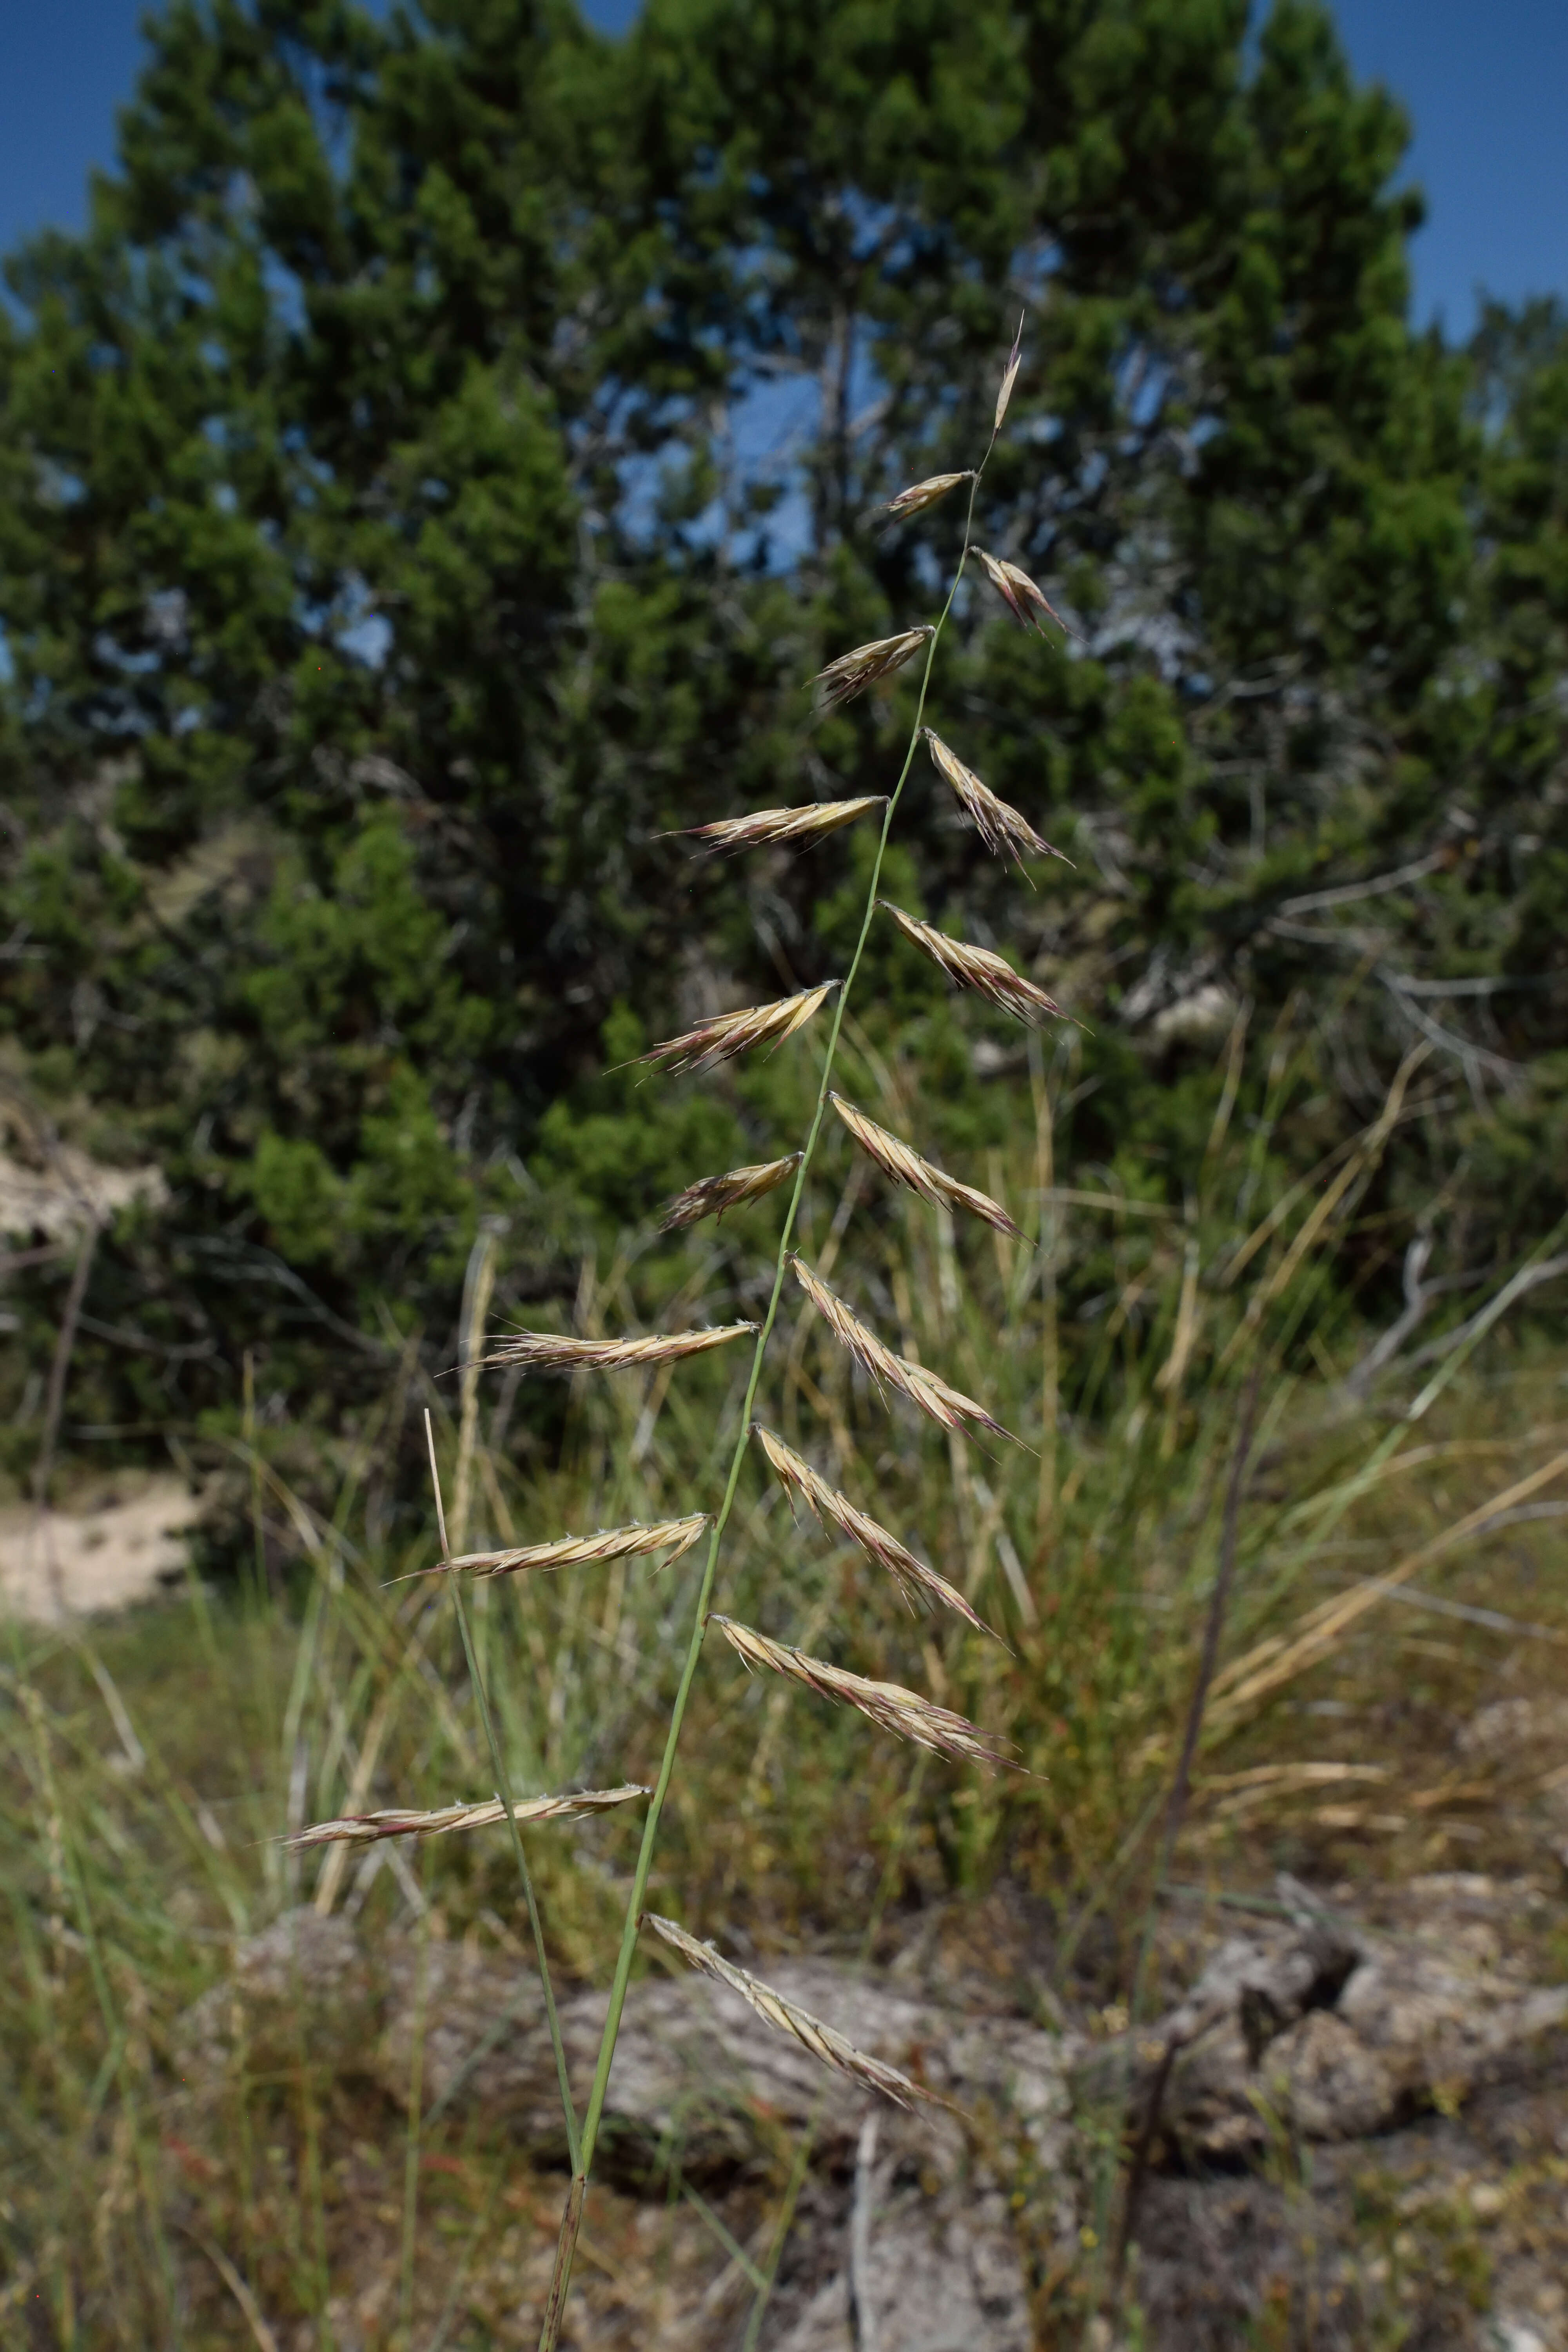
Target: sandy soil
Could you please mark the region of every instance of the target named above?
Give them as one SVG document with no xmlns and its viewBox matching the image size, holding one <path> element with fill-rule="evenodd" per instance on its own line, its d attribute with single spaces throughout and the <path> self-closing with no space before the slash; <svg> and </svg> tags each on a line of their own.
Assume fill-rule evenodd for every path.
<svg viewBox="0 0 1568 2352">
<path fill-rule="evenodd" d="M 0 1510 L 0 1608 L 44 1622 L 65 1613 L 79 1614 L 121 1608 L 154 1594 L 165 1581 L 183 1573 L 185 1558 L 184 1534 L 198 1517 L 202 1502 L 175 1476 L 126 1475 L 73 1510 L 53 1510 L 39 1517 L 31 1507 L 14 1506 Z"/>
</svg>

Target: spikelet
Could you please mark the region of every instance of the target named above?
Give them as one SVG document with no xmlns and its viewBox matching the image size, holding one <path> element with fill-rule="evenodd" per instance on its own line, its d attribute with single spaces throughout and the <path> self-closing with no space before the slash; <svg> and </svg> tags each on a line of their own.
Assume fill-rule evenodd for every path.
<svg viewBox="0 0 1568 2352">
<path fill-rule="evenodd" d="M 953 1610 L 979 1631 L 993 1633 L 957 1589 L 908 1550 L 900 1541 L 832 1487 L 779 1437 L 762 1424 L 752 1423 L 752 1430 L 773 1470 L 792 1499 L 797 1493 L 820 1521 L 837 1528 L 893 1578 L 907 1600 L 930 1599 Z"/>
<path fill-rule="evenodd" d="M 487 1367 L 516 1365 L 527 1370 L 566 1373 L 588 1370 L 612 1370 L 642 1369 L 700 1353 L 757 1330 L 754 1322 L 742 1322 L 725 1327 L 710 1327 L 672 1334 L 596 1340 L 524 1331 L 502 1337 L 480 1360 Z"/>
<path fill-rule="evenodd" d="M 934 633 L 931 625 L 921 625 L 891 638 L 868 642 L 831 662 L 816 677 L 819 709 L 826 712 L 840 707 L 872 685 L 900 669 L 922 649 Z"/>
<path fill-rule="evenodd" d="M 936 1206 L 948 1203 L 965 1209 L 999 1231 L 1021 1242 L 1026 1237 L 1001 1205 L 978 1190 L 963 1184 L 940 1170 L 833 1091 L 828 1097 L 837 1115 L 853 1138 L 892 1181 L 906 1187 Z"/>
<path fill-rule="evenodd" d="M 798 1150 L 769 1163 L 745 1166 L 694 1182 L 669 1202 L 661 1214 L 659 1230 L 666 1234 L 681 1230 L 713 1213 L 721 1217 L 730 1208 L 761 1198 L 788 1180 L 804 1155 Z"/>
<path fill-rule="evenodd" d="M 994 1738 L 961 1716 L 902 1686 L 863 1677 L 782 1643 L 716 1612 L 710 1619 L 749 1667 L 764 1666 L 829 1699 L 852 1706 L 879 1727 L 934 1752 L 994 1766 L 1005 1762 Z"/>
<path fill-rule="evenodd" d="M 871 810 L 885 806 L 887 795 L 873 795 L 832 802 L 809 803 L 794 807 L 764 810 L 683 830 L 682 836 L 695 840 L 706 855 L 762 845 L 811 843 L 849 824 Z"/>
<path fill-rule="evenodd" d="M 679 1519 L 656 1523 L 635 1523 L 601 1530 L 584 1538 L 563 1538 L 539 1544 L 464 1555 L 437 1562 L 430 1573 L 458 1571 L 484 1577 L 533 1570 L 557 1570 L 604 1560 L 637 1557 L 670 1547 L 664 1566 L 671 1565 L 691 1549 L 710 1523 L 708 1515 L 700 1514 Z"/>
<path fill-rule="evenodd" d="M 758 1045 L 783 1042 L 812 1018 L 839 982 L 836 980 L 785 999 L 714 1017 L 636 1057 L 644 1064 L 663 1060 L 672 1072 L 703 1069 L 737 1057 Z"/>
<path fill-rule="evenodd" d="M 1004 420 L 1020 366 L 1022 335 L 1026 314 L 1022 313 L 995 404 L 994 433 L 999 430 Z"/>
<path fill-rule="evenodd" d="M 923 512 L 941 499 L 960 483 L 973 479 L 973 469 L 940 474 L 904 488 L 877 511 L 895 520 L 900 520 Z"/>
<path fill-rule="evenodd" d="M 912 2081 L 889 2065 L 859 2051 L 842 2035 L 741 1968 L 725 1960 L 710 1943 L 700 1942 L 666 1917 L 645 1912 L 642 1921 L 697 1969 L 733 1990 L 766 2022 L 797 2041 L 818 2060 L 909 2109 L 917 2100 L 952 2109 L 952 2103 Z"/>
<path fill-rule="evenodd" d="M 1034 626 L 1042 636 L 1047 635 L 1037 615 L 1043 611 L 1066 635 L 1075 635 L 1049 604 L 1035 582 L 1022 568 L 1008 561 L 997 559 L 977 547 L 976 554 L 988 577 L 1023 627 Z M 1037 608 L 1035 612 L 1026 611 L 1026 604 Z"/>
<path fill-rule="evenodd" d="M 506 1820 L 506 1808 L 498 1797 L 470 1804 L 456 1804 L 434 1811 L 392 1809 L 317 1823 L 281 1842 L 293 1851 L 331 1843 L 366 1843 L 387 1838 L 440 1835 L 454 1831 L 488 1826 Z M 605 1811 L 651 1793 L 642 1784 L 627 1784 L 613 1790 L 571 1792 L 514 1801 L 512 1811 L 519 1823 Z"/>
<path fill-rule="evenodd" d="M 878 905 L 890 915 L 907 938 L 957 983 L 975 989 L 1001 1010 L 1032 1025 L 1039 1026 L 1047 1017 L 1065 1018 L 1059 1006 L 1037 984 L 1014 971 L 1004 958 L 991 950 L 952 940 L 889 902 L 879 899 Z"/>
<path fill-rule="evenodd" d="M 977 1402 L 951 1386 L 938 1375 L 893 1353 L 839 1298 L 792 1254 L 788 1261 L 796 1279 L 841 1346 L 859 1362 L 880 1391 L 890 1388 L 903 1394 L 942 1427 L 955 1431 L 971 1423 L 1003 1437 L 1012 1435 Z"/>
<path fill-rule="evenodd" d="M 973 771 L 961 761 L 932 729 L 922 729 L 934 764 L 948 782 L 989 850 L 1001 859 L 1012 856 L 1020 863 L 1025 856 L 1058 857 L 1070 865 L 1061 853 L 1038 835 L 1019 812 L 995 795 Z"/>
</svg>

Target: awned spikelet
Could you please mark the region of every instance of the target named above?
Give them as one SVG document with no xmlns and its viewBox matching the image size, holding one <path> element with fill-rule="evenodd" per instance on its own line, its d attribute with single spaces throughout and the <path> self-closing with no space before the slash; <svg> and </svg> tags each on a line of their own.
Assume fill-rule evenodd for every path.
<svg viewBox="0 0 1568 2352">
<path fill-rule="evenodd" d="M 802 1153 L 798 1150 L 769 1163 L 743 1167 L 695 1181 L 669 1202 L 660 1216 L 659 1230 L 667 1234 L 681 1230 L 711 1214 L 721 1217 L 731 1208 L 761 1198 L 788 1180 L 801 1161 Z"/>
<path fill-rule="evenodd" d="M 1001 1205 L 983 1192 L 949 1176 L 835 1092 L 828 1097 L 837 1115 L 852 1137 L 890 1180 L 935 1205 L 951 1204 L 966 1210 L 999 1231 L 1022 1242 L 1025 1235 Z"/>
<path fill-rule="evenodd" d="M 974 479 L 972 469 L 933 476 L 903 489 L 875 511 L 899 520 L 923 512 L 940 500 L 962 482 Z"/>
<path fill-rule="evenodd" d="M 933 634 L 931 625 L 924 625 L 889 638 L 869 642 L 832 661 L 816 678 L 819 709 L 826 712 L 840 707 L 879 680 L 896 672 L 923 649 Z"/>
<path fill-rule="evenodd" d="M 704 853 L 709 855 L 763 845 L 808 844 L 833 833 L 874 809 L 886 807 L 886 795 L 870 795 L 834 802 L 810 803 L 788 808 L 768 809 L 683 830 L 679 836 L 695 840 Z"/>
<path fill-rule="evenodd" d="M 743 1969 L 723 1959 L 711 1944 L 700 1942 L 670 1920 L 647 1912 L 643 1921 L 694 1968 L 737 1993 L 765 2022 L 795 2040 L 821 2062 L 909 2109 L 920 2101 L 952 2109 L 953 2103 L 909 2079 L 895 2068 L 859 2051 L 841 2034 Z"/>
<path fill-rule="evenodd" d="M 811 1656 L 717 1613 L 710 1618 L 749 1667 L 766 1667 L 831 1700 L 854 1706 L 881 1728 L 922 1746 L 928 1750 L 994 1767 L 1007 1763 L 995 1740 L 966 1718 L 900 1685 L 868 1679 Z"/>
<path fill-rule="evenodd" d="M 994 432 L 999 431 L 1006 412 L 1019 370 L 1021 359 L 1021 341 L 1026 314 L 1022 313 L 995 403 Z"/>
<path fill-rule="evenodd" d="M 930 727 L 922 729 L 933 761 L 992 853 L 1003 860 L 1010 856 L 1021 864 L 1026 856 L 1056 857 L 1070 865 L 1064 856 L 1036 832 L 1022 814 L 999 798 L 981 779 L 961 761 Z"/>
<path fill-rule="evenodd" d="M 877 904 L 892 918 L 905 936 L 958 984 L 974 989 L 1001 1010 L 1036 1027 L 1050 1017 L 1066 1018 L 1060 1008 L 1044 991 L 1012 969 L 1004 958 L 991 950 L 952 939 L 886 900 L 879 899 Z"/>
<path fill-rule="evenodd" d="M 596 1531 L 584 1538 L 566 1537 L 533 1545 L 463 1555 L 437 1562 L 429 1573 L 455 1571 L 479 1576 L 492 1576 L 536 1570 L 555 1570 L 611 1559 L 643 1556 L 655 1551 L 668 1550 L 667 1567 L 680 1558 L 695 1544 L 710 1523 L 707 1514 L 700 1514 L 679 1519 L 656 1523 L 635 1523 Z"/>
<path fill-rule="evenodd" d="M 435 1836 L 456 1831 L 489 1826 L 506 1820 L 506 1809 L 500 1798 L 493 1798 L 469 1804 L 456 1804 L 432 1811 L 392 1809 L 317 1823 L 280 1842 L 297 1851 L 330 1843 L 366 1843 L 388 1838 Z M 626 1784 L 612 1790 L 572 1792 L 514 1801 L 512 1811 L 517 1822 L 524 1823 L 610 1810 L 650 1793 L 642 1784 Z"/>
<path fill-rule="evenodd" d="M 997 559 L 979 548 L 974 551 L 989 579 L 1023 627 L 1034 627 L 1043 637 L 1047 635 L 1037 615 L 1044 612 L 1067 635 L 1076 635 L 1054 610 L 1032 578 L 1018 566 L 1007 560 Z"/>
<path fill-rule="evenodd" d="M 582 1370 L 616 1370 L 644 1369 L 704 1352 L 756 1331 L 755 1323 L 741 1322 L 726 1327 L 710 1327 L 679 1333 L 596 1340 L 524 1331 L 499 1338 L 481 1360 L 488 1367 L 516 1365 L 528 1371 L 573 1372 Z"/>
<path fill-rule="evenodd" d="M 907 1600 L 928 1599 L 953 1610 L 979 1631 L 993 1633 L 957 1589 L 921 1561 L 900 1542 L 830 1486 L 778 1436 L 760 1423 L 752 1425 L 769 1462 L 792 1500 L 797 1494 L 821 1522 L 837 1528 L 895 1580 Z"/>
<path fill-rule="evenodd" d="M 782 1043 L 811 1019 L 839 983 L 837 980 L 783 1000 L 713 1017 L 680 1035 L 661 1043 L 636 1058 L 643 1063 L 664 1062 L 672 1072 L 704 1069 L 738 1057 L 759 1045 Z"/>
<path fill-rule="evenodd" d="M 796 1279 L 837 1340 L 867 1371 L 880 1391 L 890 1388 L 906 1396 L 940 1426 L 955 1431 L 971 1423 L 1005 1438 L 1011 1434 L 979 1404 L 925 1368 L 896 1355 L 793 1253 L 787 1259 Z"/>
</svg>

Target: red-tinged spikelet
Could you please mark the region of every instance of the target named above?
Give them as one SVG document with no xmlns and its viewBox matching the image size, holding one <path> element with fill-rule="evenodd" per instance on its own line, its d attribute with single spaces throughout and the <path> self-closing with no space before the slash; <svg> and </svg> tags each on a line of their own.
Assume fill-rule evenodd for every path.
<svg viewBox="0 0 1568 2352">
<path fill-rule="evenodd" d="M 772 1162 L 743 1167 L 695 1181 L 669 1202 L 660 1216 L 659 1230 L 667 1234 L 681 1230 L 709 1216 L 722 1216 L 730 1208 L 759 1199 L 787 1181 L 798 1166 L 804 1154 L 797 1150 Z"/>
<path fill-rule="evenodd" d="M 711 1327 L 679 1333 L 597 1340 L 525 1331 L 503 1336 L 491 1342 L 489 1351 L 480 1360 L 487 1367 L 517 1365 L 528 1371 L 570 1372 L 586 1370 L 612 1370 L 642 1369 L 700 1353 L 757 1330 L 754 1322 L 741 1322 L 726 1327 Z"/>
<path fill-rule="evenodd" d="M 933 761 L 992 853 L 1004 860 L 1010 856 L 1021 864 L 1025 856 L 1058 857 L 1069 864 L 1063 855 L 1036 832 L 1020 812 L 1000 799 L 973 771 L 961 761 L 932 729 L 922 729 Z"/>
<path fill-rule="evenodd" d="M 493 1798 L 470 1804 L 457 1804 L 431 1811 L 392 1809 L 317 1823 L 281 1842 L 296 1851 L 331 1843 L 365 1843 L 394 1837 L 441 1835 L 454 1831 L 488 1826 L 506 1820 L 506 1809 L 500 1799 Z M 606 1811 L 651 1793 L 642 1784 L 626 1784 L 612 1790 L 582 1791 L 515 1800 L 512 1810 L 515 1820 L 522 1823 Z"/>
<path fill-rule="evenodd" d="M 973 479 L 973 469 L 940 474 L 906 488 L 887 502 L 879 511 L 895 520 L 900 520 L 924 511 L 935 504 L 961 483 Z"/>
<path fill-rule="evenodd" d="M 710 1523 L 708 1514 L 699 1514 L 679 1519 L 656 1523 L 635 1523 L 601 1530 L 583 1538 L 565 1537 L 538 1544 L 464 1555 L 438 1562 L 431 1573 L 458 1571 L 484 1577 L 536 1570 L 556 1570 L 610 1559 L 641 1556 L 667 1549 L 666 1567 L 680 1558 L 696 1543 Z"/>
<path fill-rule="evenodd" d="M 1037 617 L 1038 613 L 1045 613 L 1067 635 L 1076 635 L 1055 611 L 1031 577 L 1012 562 L 996 558 L 976 547 L 976 554 L 988 577 L 1022 626 L 1034 628 L 1043 636 L 1047 635 Z"/>
<path fill-rule="evenodd" d="M 835 1092 L 828 1095 L 834 1109 L 853 1138 L 891 1181 L 909 1189 L 934 1205 L 952 1204 L 974 1214 L 998 1231 L 1022 1242 L 1026 1236 L 1000 1204 L 975 1188 L 963 1184 L 923 1158 Z"/>
<path fill-rule="evenodd" d="M 636 1057 L 642 1063 L 663 1061 L 672 1072 L 703 1069 L 737 1057 L 761 1044 L 781 1044 L 811 1019 L 839 983 L 836 980 L 782 1000 L 712 1018 Z"/>
<path fill-rule="evenodd" d="M 911 2080 L 889 2064 L 860 2051 L 837 2031 L 741 1968 L 724 1959 L 710 1943 L 700 1942 L 670 1920 L 647 1912 L 642 1921 L 696 1969 L 738 1994 L 763 2021 L 793 2038 L 820 2061 L 908 2109 L 921 2101 L 952 2109 L 953 2103 Z"/>
<path fill-rule="evenodd" d="M 749 1667 L 764 1667 L 793 1680 L 822 1696 L 854 1706 L 880 1727 L 935 1752 L 994 1766 L 1006 1762 L 996 1739 L 963 1717 L 900 1685 L 866 1678 L 817 1659 L 717 1613 L 710 1618 Z"/>
<path fill-rule="evenodd" d="M 769 1462 L 792 1500 L 797 1494 L 821 1522 L 837 1528 L 893 1579 L 907 1600 L 931 1600 L 956 1612 L 979 1631 L 992 1633 L 960 1591 L 821 1477 L 777 1435 L 758 1423 L 752 1425 Z"/>
<path fill-rule="evenodd" d="M 1021 341 L 1026 314 L 1022 313 L 995 403 L 994 432 L 999 431 L 1006 412 L 1021 363 Z"/>
<path fill-rule="evenodd" d="M 1005 1437 L 1012 1436 L 984 1407 L 924 1367 L 896 1355 L 794 1254 L 787 1259 L 795 1278 L 840 1345 L 858 1361 L 881 1391 L 890 1388 L 902 1394 L 942 1427 L 954 1432 L 969 1423 Z"/>
<path fill-rule="evenodd" d="M 891 916 L 903 934 L 958 984 L 974 989 L 1001 1010 L 1036 1027 L 1049 1017 L 1065 1018 L 1060 1008 L 1044 991 L 1012 969 L 1003 957 L 991 950 L 952 939 L 889 902 L 879 899 L 878 905 Z"/>
<path fill-rule="evenodd" d="M 816 677 L 819 708 L 826 712 L 840 707 L 879 680 L 896 672 L 923 649 L 934 633 L 932 625 L 923 625 L 887 639 L 869 642 L 832 661 Z"/>
<path fill-rule="evenodd" d="M 678 837 L 692 838 L 706 855 L 773 845 L 806 845 L 844 827 L 873 809 L 886 807 L 886 795 L 870 795 L 834 802 L 810 803 L 793 807 L 763 810 L 686 829 Z"/>
</svg>

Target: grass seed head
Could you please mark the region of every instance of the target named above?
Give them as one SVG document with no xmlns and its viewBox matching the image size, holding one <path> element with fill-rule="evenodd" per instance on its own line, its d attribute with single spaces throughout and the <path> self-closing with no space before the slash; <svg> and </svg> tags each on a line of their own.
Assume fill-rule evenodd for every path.
<svg viewBox="0 0 1568 2352">
<path fill-rule="evenodd" d="M 769 1462 L 792 1500 L 797 1494 L 822 1523 L 837 1528 L 893 1579 L 907 1600 L 931 1600 L 952 1610 L 981 1632 L 992 1633 L 962 1593 L 820 1476 L 778 1436 L 761 1424 L 752 1425 Z"/>
<path fill-rule="evenodd" d="M 963 1183 L 939 1169 L 833 1091 L 828 1097 L 837 1114 L 852 1137 L 890 1180 L 935 1205 L 949 1204 L 962 1208 L 1011 1237 L 1023 1242 L 1025 1234 L 1001 1205 L 982 1192 Z"/>
<path fill-rule="evenodd" d="M 844 2036 L 745 1970 L 724 1959 L 710 1943 L 701 1943 L 668 1918 L 645 1913 L 643 1922 L 697 1969 L 737 1993 L 766 2022 L 796 2041 L 823 2063 L 908 2109 L 921 2101 L 952 2109 L 952 2103 L 912 2081 L 893 2067 L 860 2051 Z"/>
<path fill-rule="evenodd" d="M 1058 1005 L 1035 983 L 1014 971 L 1002 956 L 991 950 L 952 939 L 888 901 L 879 899 L 878 905 L 891 916 L 903 934 L 956 983 L 974 989 L 1001 1010 L 1031 1025 L 1040 1026 L 1047 1017 L 1066 1018 Z"/>
<path fill-rule="evenodd" d="M 1034 628 L 1043 636 L 1047 635 L 1037 616 L 1043 612 L 1067 635 L 1076 635 L 1055 611 L 1032 578 L 1017 565 L 1009 561 L 998 559 L 978 548 L 974 551 L 986 574 L 1022 626 Z"/>
<path fill-rule="evenodd" d="M 1026 314 L 1022 313 L 997 396 L 994 412 L 994 433 L 999 431 L 1006 412 L 1021 363 L 1021 341 Z"/>
<path fill-rule="evenodd" d="M 922 729 L 934 764 L 949 784 L 989 850 L 999 858 L 1013 857 L 1021 864 L 1025 856 L 1058 857 L 1070 865 L 1061 853 L 1037 833 L 1021 813 L 999 798 L 951 750 L 930 727 Z"/>
<path fill-rule="evenodd" d="M 804 1155 L 798 1150 L 769 1163 L 746 1166 L 695 1181 L 670 1201 L 661 1214 L 659 1231 L 668 1234 L 684 1229 L 708 1216 L 721 1216 L 732 1207 L 762 1198 L 790 1178 Z"/>
<path fill-rule="evenodd" d="M 454 1571 L 488 1576 L 538 1570 L 555 1570 L 605 1560 L 639 1556 L 668 1549 L 667 1566 L 674 1563 L 694 1546 L 710 1523 L 707 1513 L 679 1519 L 656 1523 L 635 1523 L 601 1530 L 583 1538 L 563 1538 L 539 1544 L 463 1555 L 437 1563 L 432 1573 Z"/>
<path fill-rule="evenodd" d="M 454 1831 L 484 1827 L 506 1820 L 506 1808 L 499 1797 L 469 1804 L 456 1804 L 433 1811 L 392 1809 L 321 1822 L 307 1828 L 281 1843 L 296 1851 L 331 1843 L 365 1843 L 394 1837 L 441 1835 Z M 610 1810 L 651 1793 L 641 1784 L 626 1784 L 613 1790 L 583 1791 L 516 1800 L 512 1809 L 515 1819 L 521 1823 Z"/>
<path fill-rule="evenodd" d="M 636 1058 L 644 1063 L 664 1061 L 671 1072 L 703 1069 L 733 1059 L 759 1045 L 783 1043 L 814 1016 L 839 982 L 834 981 L 788 998 L 713 1017 L 688 1032 L 658 1045 Z"/>
<path fill-rule="evenodd" d="M 840 1345 L 861 1365 L 881 1391 L 890 1388 L 902 1394 L 942 1427 L 956 1432 L 969 1423 L 1005 1437 L 1011 1435 L 984 1407 L 924 1367 L 896 1355 L 793 1253 L 787 1260 L 799 1284 Z"/>
<path fill-rule="evenodd" d="M 809 844 L 844 827 L 873 809 L 886 806 L 886 795 L 873 795 L 832 802 L 810 803 L 793 807 L 764 810 L 687 829 L 679 836 L 694 840 L 705 855 L 763 845 Z"/>
<path fill-rule="evenodd" d="M 940 474 L 906 488 L 887 502 L 879 511 L 896 520 L 923 512 L 940 500 L 961 483 L 973 478 L 972 468 L 962 471 Z"/>
<path fill-rule="evenodd" d="M 817 675 L 818 705 L 824 712 L 837 709 L 884 677 L 890 676 L 921 651 L 934 633 L 931 625 L 923 625 L 887 639 L 871 641 L 837 658 Z"/>
<path fill-rule="evenodd" d="M 996 1740 L 963 1717 L 900 1685 L 869 1679 L 811 1656 L 717 1613 L 709 1622 L 718 1626 L 749 1668 L 762 1667 L 776 1673 L 835 1702 L 852 1706 L 880 1727 L 935 1752 L 994 1767 L 1006 1761 Z"/>
<path fill-rule="evenodd" d="M 707 1351 L 757 1330 L 754 1322 L 741 1322 L 725 1327 L 710 1327 L 679 1333 L 597 1340 L 525 1331 L 499 1338 L 480 1360 L 487 1367 L 516 1365 L 526 1370 L 568 1373 L 584 1370 L 613 1370 L 644 1369 Z"/>
</svg>

